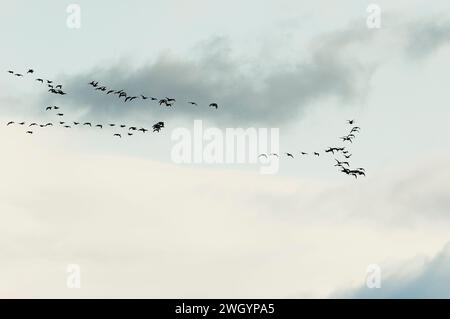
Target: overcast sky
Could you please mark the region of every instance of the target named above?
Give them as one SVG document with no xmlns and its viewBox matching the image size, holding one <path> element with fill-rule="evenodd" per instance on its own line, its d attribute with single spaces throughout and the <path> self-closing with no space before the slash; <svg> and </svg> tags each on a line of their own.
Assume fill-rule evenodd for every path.
<svg viewBox="0 0 450 319">
<path fill-rule="evenodd" d="M 0 297 L 286 297 L 450 297 L 449 281 L 450 171 L 448 84 L 450 44 L 450 6 L 448 1 L 376 1 L 381 10 L 381 29 L 367 29 L 367 1 L 263 1 L 159 0 L 116 3 L 105 1 L 77 1 L 81 9 L 81 29 L 69 29 L 66 25 L 68 1 L 0 1 L 0 36 L 3 40 L 0 82 L 0 143 L 2 147 L 0 195 Z M 256 165 L 177 165 L 171 159 L 171 132 L 180 126 L 191 130 L 195 119 L 203 119 L 206 126 L 224 128 L 278 128 L 280 132 L 280 152 L 321 151 L 321 157 L 280 161 L 279 174 L 261 175 Z M 66 116 L 79 121 L 130 123 L 147 127 L 162 119 L 167 125 L 160 134 L 141 135 L 120 142 L 104 131 L 49 129 L 29 137 L 18 126 L 6 127 L 7 121 L 47 122 L 55 119 L 43 110 L 48 105 L 60 105 Z M 338 144 L 352 117 L 362 129 L 352 148 L 354 164 L 367 168 L 367 177 L 355 180 L 336 172 L 333 159 L 322 152 L 326 147 Z M 87 83 L 93 80 L 135 94 L 176 97 L 175 109 L 165 109 L 151 103 L 124 103 L 94 91 Z M 33 67 L 37 75 L 63 84 L 68 93 L 65 97 L 48 95 L 36 81 L 11 77 L 6 70 L 24 71 Z M 366 269 L 369 264 L 379 264 L 382 270 L 382 289 L 366 288 Z M 67 264 L 81 265 L 82 289 L 66 288 Z M 204 106 L 215 100 L 220 106 L 217 111 Z M 184 102 L 195 100 L 202 105 L 194 109 Z"/>
</svg>

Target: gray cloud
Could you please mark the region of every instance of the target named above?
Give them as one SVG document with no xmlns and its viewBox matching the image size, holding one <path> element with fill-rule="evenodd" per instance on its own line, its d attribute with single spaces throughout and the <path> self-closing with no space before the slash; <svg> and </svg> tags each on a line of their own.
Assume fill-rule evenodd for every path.
<svg viewBox="0 0 450 319">
<path fill-rule="evenodd" d="M 448 283 L 450 282 L 450 243 L 447 243 L 442 251 L 433 258 L 428 260 L 424 260 L 421 268 L 413 274 L 405 275 L 401 270 L 392 274 L 386 278 L 382 278 L 381 288 L 377 289 L 369 289 L 364 286 L 355 290 L 337 294 L 338 297 L 351 298 L 418 298 L 450 298 L 450 287 Z M 409 264 L 403 268 L 409 268 Z"/>
<path fill-rule="evenodd" d="M 426 56 L 435 50 L 446 44 L 450 43 L 450 23 L 447 19 L 437 18 L 432 20 L 430 19 L 422 20 L 408 25 L 408 29 L 407 52 L 414 57 L 421 58 Z"/>
<path fill-rule="evenodd" d="M 172 119 L 176 117 L 182 117 L 190 119 L 203 118 L 230 125 L 241 124 L 245 125 L 260 124 L 278 126 L 296 118 L 320 99 L 331 99 L 347 105 L 356 102 L 361 102 L 367 94 L 371 77 L 381 62 L 381 58 L 368 62 L 358 49 L 378 51 L 381 47 L 384 51 L 386 44 L 383 40 L 385 33 L 368 29 L 361 23 L 352 23 L 348 28 L 317 37 L 310 45 L 309 56 L 298 63 L 269 69 L 264 75 L 254 69 L 264 65 L 264 61 L 256 61 L 246 72 L 247 66 L 242 60 L 234 57 L 230 42 L 223 38 L 216 38 L 201 44 L 197 59 L 179 58 L 162 54 L 151 64 L 134 69 L 127 65 L 117 65 L 104 69 L 96 69 L 84 74 L 80 74 L 64 81 L 70 94 L 64 97 L 64 102 L 74 109 L 84 108 L 86 117 L 104 119 L 128 116 L 142 119 L 143 114 L 149 118 L 162 119 Z M 399 39 L 400 47 L 392 49 L 387 55 L 392 55 L 395 50 L 406 52 L 415 57 L 423 57 L 448 41 L 450 26 L 444 21 L 428 19 L 409 22 L 403 22 L 389 28 L 390 34 Z M 113 89 L 124 89 L 131 95 L 145 94 L 160 97 L 168 96 L 177 98 L 176 109 L 163 109 L 156 103 L 141 101 L 126 104 L 112 96 L 106 96 L 98 91 L 93 91 L 87 83 L 96 79 L 102 84 Z M 219 113 L 208 107 L 210 102 L 217 102 L 220 106 Z M 187 102 L 193 100 L 201 105 L 194 109 Z M 46 96 L 43 103 L 53 103 L 53 96 Z"/>
<path fill-rule="evenodd" d="M 64 97 L 64 102 L 74 108 L 85 108 L 88 116 L 103 117 L 121 117 L 127 115 L 134 116 L 144 109 L 149 112 L 149 117 L 170 118 L 181 116 L 191 118 L 205 118 L 231 124 L 250 124 L 261 123 L 271 125 L 278 125 L 298 116 L 314 102 L 322 98 L 335 98 L 348 102 L 365 94 L 372 69 L 344 56 L 340 51 L 346 44 L 338 44 L 332 36 L 325 43 L 315 47 L 309 59 L 293 66 L 270 70 L 265 77 L 254 72 L 244 72 L 242 61 L 232 57 L 229 43 L 224 39 L 215 39 L 203 46 L 200 57 L 196 59 L 178 59 L 161 55 L 153 64 L 132 70 L 125 66 L 118 65 L 107 69 L 93 70 L 86 74 L 80 74 L 65 81 L 66 89 L 71 93 Z M 144 94 L 159 97 L 169 96 L 177 98 L 176 110 L 163 109 L 156 103 L 143 101 L 125 104 L 116 98 L 92 90 L 88 83 L 92 80 L 98 80 L 101 84 L 114 89 L 125 89 L 129 94 L 136 95 Z M 217 102 L 220 106 L 220 111 L 215 111 L 207 106 L 212 102 Z M 200 107 L 194 109 L 187 102 L 191 100 L 198 102 Z M 44 103 L 54 103 L 53 96 L 45 97 Z M 351 33 L 352 41 L 359 40 Z"/>
</svg>

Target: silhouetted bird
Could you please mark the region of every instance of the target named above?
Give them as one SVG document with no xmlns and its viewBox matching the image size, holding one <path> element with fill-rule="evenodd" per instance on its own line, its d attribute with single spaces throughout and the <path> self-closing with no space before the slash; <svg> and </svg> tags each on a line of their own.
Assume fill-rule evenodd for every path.
<svg viewBox="0 0 450 319">
<path fill-rule="evenodd" d="M 216 107 L 214 108 L 218 109 L 218 104 L 216 103 L 212 103 L 208 105 L 211 107 Z"/>
</svg>

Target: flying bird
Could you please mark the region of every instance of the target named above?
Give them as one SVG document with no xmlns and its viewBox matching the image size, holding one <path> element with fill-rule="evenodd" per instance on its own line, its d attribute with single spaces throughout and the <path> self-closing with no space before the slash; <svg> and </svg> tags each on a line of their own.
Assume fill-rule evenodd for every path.
<svg viewBox="0 0 450 319">
<path fill-rule="evenodd" d="M 314 152 L 315 157 L 316 156 L 320 156 L 321 155 L 317 152 Z"/>
<path fill-rule="evenodd" d="M 116 137 L 122 138 L 121 134 L 117 134 L 119 133 L 112 135 Z"/>
<path fill-rule="evenodd" d="M 218 109 L 218 104 L 216 103 L 212 103 L 208 105 L 211 107 L 216 107 L 214 108 Z"/>
<path fill-rule="evenodd" d="M 276 153 L 272 153 L 269 155 L 278 157 L 280 156 Z"/>
<path fill-rule="evenodd" d="M 336 159 L 334 160 L 338 163 L 334 165 L 336 166 L 340 166 L 342 167 L 344 165 L 350 166 L 348 162 L 344 161 L 339 161 Z"/>
<path fill-rule="evenodd" d="M 345 142 L 345 141 L 349 141 L 349 142 L 353 143 L 352 140 L 353 139 L 347 136 L 345 136 L 340 138 L 341 139 Z"/>
<path fill-rule="evenodd" d="M 29 69 L 27 72 L 27 74 L 31 74 L 35 72 L 34 71 L 33 69 Z"/>
<path fill-rule="evenodd" d="M 294 158 L 294 156 L 290 153 L 284 153 L 289 157 Z"/>
</svg>

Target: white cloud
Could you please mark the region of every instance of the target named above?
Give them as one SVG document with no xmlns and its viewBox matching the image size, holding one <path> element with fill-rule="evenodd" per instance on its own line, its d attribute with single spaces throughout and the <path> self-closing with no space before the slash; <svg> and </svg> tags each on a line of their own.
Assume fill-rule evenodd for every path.
<svg viewBox="0 0 450 319">
<path fill-rule="evenodd" d="M 434 217 L 425 216 L 421 224 L 403 225 L 388 222 L 398 214 L 405 212 L 388 196 L 389 191 L 372 194 L 378 179 L 387 179 L 386 185 L 395 186 L 397 178 L 386 175 L 359 181 L 347 180 L 336 184 L 275 176 L 264 176 L 229 170 L 181 167 L 128 157 L 92 155 L 56 148 L 60 141 L 69 146 L 70 136 L 44 138 L 40 135 L 30 136 L 4 128 L 1 135 L 4 154 L 0 171 L 3 181 L 0 187 L 1 247 L 0 295 L 5 296 L 36 297 L 288 297 L 310 296 L 323 297 L 349 282 L 363 283 L 366 265 L 395 258 L 404 259 L 414 255 L 418 251 L 431 253 L 446 240 L 449 220 L 445 217 L 436 224 Z M 65 266 L 73 263 L 82 265 L 82 287 L 79 291 L 65 288 Z M 448 178 L 442 178 L 441 183 L 430 184 L 429 192 L 423 194 L 424 206 L 433 194 L 449 184 Z M 419 180 L 402 191 L 412 193 L 424 184 Z"/>
</svg>

